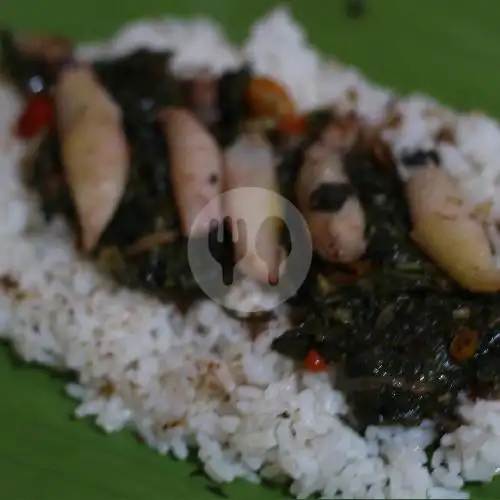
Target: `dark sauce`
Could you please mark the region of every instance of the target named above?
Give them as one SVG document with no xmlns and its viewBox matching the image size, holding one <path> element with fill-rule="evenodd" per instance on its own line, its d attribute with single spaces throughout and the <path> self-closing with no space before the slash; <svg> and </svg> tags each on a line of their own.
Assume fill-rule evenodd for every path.
<svg viewBox="0 0 500 500">
<path fill-rule="evenodd" d="M 430 165 L 434 165 L 436 166 L 440 165 L 440 158 L 436 150 L 418 150 L 411 153 L 407 153 L 402 155 L 401 160 L 402 164 L 408 167 L 418 167 Z"/>
<path fill-rule="evenodd" d="M 354 196 L 355 194 L 353 187 L 348 183 L 322 183 L 310 194 L 309 203 L 310 210 L 321 212 L 329 212 L 334 213 L 340 211 L 349 198 Z"/>
</svg>

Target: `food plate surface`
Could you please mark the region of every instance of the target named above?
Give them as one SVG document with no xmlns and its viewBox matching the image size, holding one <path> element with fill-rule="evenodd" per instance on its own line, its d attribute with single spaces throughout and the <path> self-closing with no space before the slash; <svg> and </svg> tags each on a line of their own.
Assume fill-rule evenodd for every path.
<svg viewBox="0 0 500 500">
<path fill-rule="evenodd" d="M 70 418 L 75 403 L 62 394 L 64 382 L 37 369 L 22 366 L 12 359 L 7 348 L 2 348 L 0 360 L 0 391 L 3 403 L 0 413 L 0 437 L 2 456 L 0 478 L 2 494 L 7 498 L 31 499 L 40 498 L 106 499 L 173 498 L 211 499 L 222 493 L 211 487 L 204 478 L 196 476 L 196 467 L 159 456 L 125 432 L 105 438 L 90 424 L 74 423 Z M 495 116 L 500 116 L 500 104 L 497 98 L 500 74 L 496 67 L 500 36 L 497 32 L 495 11 L 500 9 L 487 0 L 479 0 L 473 3 L 463 0 L 433 2 L 429 0 L 368 2 L 365 17 L 355 20 L 346 19 L 341 2 L 301 1 L 292 2 L 292 13 L 307 29 L 311 42 L 324 52 L 359 67 L 372 81 L 395 88 L 399 92 L 422 91 L 457 109 L 480 108 Z M 115 2 L 91 0 L 77 6 L 58 0 L 50 0 L 42 10 L 34 0 L 19 0 L 2 7 L 2 21 L 12 27 L 57 30 L 81 40 L 93 40 L 109 36 L 126 21 L 139 17 L 209 15 L 222 24 L 233 41 L 242 41 L 249 25 L 273 6 L 271 2 L 260 0 L 244 5 L 217 0 L 207 5 L 195 1 L 166 3 L 155 0 L 126 3 L 117 8 Z M 238 482 L 221 490 L 230 498 L 284 498 L 279 491 Z M 500 486 L 495 482 L 472 490 L 474 499 L 499 498 Z"/>
</svg>

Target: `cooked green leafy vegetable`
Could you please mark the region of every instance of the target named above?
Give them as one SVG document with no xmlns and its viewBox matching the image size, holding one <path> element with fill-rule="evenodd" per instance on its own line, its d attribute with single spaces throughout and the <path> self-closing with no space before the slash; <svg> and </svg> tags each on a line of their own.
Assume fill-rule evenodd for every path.
<svg viewBox="0 0 500 500">
<path fill-rule="evenodd" d="M 160 110 L 169 106 L 188 106 L 183 93 L 183 83 L 169 72 L 170 53 L 143 49 L 119 58 L 97 62 L 93 65 L 99 80 L 119 105 L 123 113 L 123 122 L 130 152 L 130 171 L 124 195 L 112 219 L 103 233 L 93 254 L 101 268 L 107 271 L 122 285 L 142 288 L 161 298 L 178 298 L 183 294 L 193 298 L 202 296 L 202 292 L 192 274 L 187 255 L 187 239 L 181 235 L 179 216 L 173 194 L 168 147 L 157 117 Z M 30 160 L 27 175 L 28 184 L 38 192 L 42 209 L 48 221 L 57 214 L 63 214 L 78 235 L 78 220 L 64 175 L 59 154 L 58 132 L 50 130 L 45 133 L 37 150 Z M 223 74 L 218 81 L 218 102 L 220 119 L 214 126 L 213 132 L 223 144 L 236 137 L 245 118 L 243 95 L 249 76 L 248 69 L 243 69 Z M 232 263 L 233 255 L 230 234 L 226 232 L 225 239 L 214 257 L 217 261 Z M 220 279 L 217 265 L 207 269 L 203 280 Z M 206 238 L 200 238 L 199 245 L 207 245 Z"/>
<path fill-rule="evenodd" d="M 459 392 L 464 391 L 471 396 L 492 394 L 499 389 L 500 376 L 492 367 L 500 363 L 500 299 L 495 295 L 471 294 L 461 290 L 435 267 L 410 240 L 410 222 L 399 179 L 395 171 L 375 168 L 362 153 L 355 151 L 347 161 L 348 171 L 367 213 L 369 245 L 364 260 L 369 263 L 364 273 L 355 273 L 356 269 L 322 264 L 316 265 L 306 291 L 311 310 L 299 325 L 275 340 L 273 346 L 276 351 L 303 362 L 311 351 L 319 353 L 325 361 L 336 366 L 338 387 L 345 391 L 352 407 L 354 421 L 360 426 L 394 423 L 417 424 L 424 418 L 436 418 L 442 422 L 457 421 L 456 409 Z"/>
</svg>

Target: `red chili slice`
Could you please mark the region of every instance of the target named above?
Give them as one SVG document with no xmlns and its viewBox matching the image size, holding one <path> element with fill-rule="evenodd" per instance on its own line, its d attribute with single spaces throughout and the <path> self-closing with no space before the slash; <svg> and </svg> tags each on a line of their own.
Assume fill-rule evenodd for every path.
<svg viewBox="0 0 500 500">
<path fill-rule="evenodd" d="M 318 352 L 314 350 L 310 350 L 305 360 L 305 367 L 307 371 L 316 373 L 323 372 L 328 370 L 328 366 L 324 359 Z"/>
<path fill-rule="evenodd" d="M 32 138 L 47 126 L 54 124 L 54 112 L 52 100 L 48 94 L 40 93 L 32 96 L 28 101 L 15 127 L 14 134 L 20 139 L 27 140 Z"/>
</svg>

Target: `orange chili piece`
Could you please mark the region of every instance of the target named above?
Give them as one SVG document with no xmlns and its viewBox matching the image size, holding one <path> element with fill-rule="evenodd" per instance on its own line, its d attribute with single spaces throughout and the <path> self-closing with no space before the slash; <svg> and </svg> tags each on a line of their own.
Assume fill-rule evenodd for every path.
<svg viewBox="0 0 500 500">
<path fill-rule="evenodd" d="M 477 331 L 468 329 L 462 328 L 455 335 L 450 345 L 450 354 L 456 361 L 461 362 L 468 360 L 475 354 L 478 342 L 478 338 L 479 336 Z"/>
<path fill-rule="evenodd" d="M 370 261 L 366 260 L 359 260 L 349 264 L 349 266 L 356 274 L 357 278 L 361 278 L 365 276 L 370 272 L 372 267 L 372 263 Z"/>
<path fill-rule="evenodd" d="M 314 350 L 310 350 L 304 362 L 306 370 L 310 372 L 317 373 L 324 372 L 328 370 L 328 366 L 324 359 L 318 352 Z"/>
<path fill-rule="evenodd" d="M 256 77 L 251 80 L 246 92 L 246 100 L 250 113 L 254 117 L 271 117 L 296 116 L 296 111 L 293 101 L 286 88 L 279 83 L 272 79 L 267 77 Z"/>
<path fill-rule="evenodd" d="M 278 119 L 277 124 L 277 129 L 281 132 L 288 135 L 300 135 L 306 130 L 307 126 L 307 117 L 302 115 L 297 115 L 295 116 L 289 116 L 283 117 Z"/>
<path fill-rule="evenodd" d="M 43 93 L 39 93 L 30 97 L 15 127 L 14 132 L 18 138 L 26 140 L 31 139 L 46 127 L 54 123 L 54 113 L 52 101 L 49 95 Z"/>
</svg>

